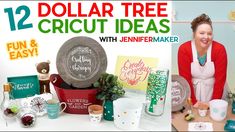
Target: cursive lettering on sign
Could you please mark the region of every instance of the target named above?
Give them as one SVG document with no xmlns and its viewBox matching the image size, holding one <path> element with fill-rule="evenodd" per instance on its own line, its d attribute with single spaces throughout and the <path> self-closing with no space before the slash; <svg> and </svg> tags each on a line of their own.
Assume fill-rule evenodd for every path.
<svg viewBox="0 0 235 132">
<path fill-rule="evenodd" d="M 71 57 L 72 61 L 72 62 L 79 63 L 84 63 L 88 65 L 91 65 L 91 59 L 86 56 L 82 55 L 79 55 L 78 58 L 74 56 Z"/>
<path fill-rule="evenodd" d="M 93 51 L 88 47 L 81 46 L 73 49 L 69 53 L 67 57 L 67 69 L 68 67 L 72 75 L 76 76 L 76 78 L 83 79 L 85 79 L 89 77 L 94 71 L 97 65 L 96 56 L 95 52 Z"/>
<path fill-rule="evenodd" d="M 142 59 L 141 59 L 137 62 L 131 62 L 128 58 L 128 60 L 124 62 L 123 66 L 121 68 L 121 72 L 119 76 L 120 80 L 125 81 L 129 84 L 132 85 L 137 85 L 139 81 L 140 82 L 145 81 L 147 77 L 150 72 L 150 67 L 146 66 Z"/>
<path fill-rule="evenodd" d="M 87 66 L 82 66 L 77 63 L 73 63 L 75 64 L 71 65 L 71 69 L 75 71 L 84 71 L 86 74 L 86 72 L 90 73 L 91 71 L 91 67 Z"/>
<path fill-rule="evenodd" d="M 16 84 L 14 85 L 14 89 L 18 90 L 22 90 L 29 89 L 33 88 L 34 84 L 32 83 L 27 83 L 23 84 Z"/>
<path fill-rule="evenodd" d="M 182 99 L 181 94 L 181 87 L 180 89 L 181 85 L 177 82 L 172 82 L 172 89 L 171 93 L 172 97 L 171 95 L 172 99 L 172 104 L 177 104 L 181 103 Z"/>
</svg>

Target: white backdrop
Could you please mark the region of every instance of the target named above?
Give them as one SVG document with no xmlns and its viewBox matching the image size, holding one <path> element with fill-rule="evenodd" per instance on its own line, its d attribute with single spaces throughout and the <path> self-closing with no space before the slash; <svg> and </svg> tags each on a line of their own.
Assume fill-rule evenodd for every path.
<svg viewBox="0 0 235 132">
<path fill-rule="evenodd" d="M 10 1 L 5 2 L 0 2 L 0 14 L 1 18 L 0 25 L 0 84 L 1 86 L 7 81 L 7 77 L 15 76 L 34 75 L 38 74 L 36 70 L 35 64 L 42 61 L 50 60 L 51 64 L 50 65 L 50 74 L 57 73 L 56 64 L 56 58 L 58 50 L 62 46 L 64 42 L 73 37 L 78 36 L 87 36 L 92 38 L 98 41 L 102 45 L 106 52 L 108 60 L 107 72 L 114 73 L 117 56 L 121 55 L 124 56 L 133 56 L 154 57 L 159 59 L 159 67 L 171 69 L 171 44 L 167 43 L 162 44 L 156 43 L 126 43 L 114 42 L 116 43 L 108 42 L 100 42 L 99 37 L 102 36 L 116 36 L 120 38 L 122 36 L 160 36 L 160 34 L 153 33 L 143 34 L 136 34 L 132 33 L 124 34 L 115 34 L 114 31 L 115 28 L 114 19 L 119 18 L 124 18 L 122 7 L 121 9 L 120 5 L 120 1 L 116 2 L 112 1 L 114 8 L 114 18 L 107 18 L 110 24 L 105 25 L 105 33 L 101 34 L 98 32 L 90 34 L 82 33 L 77 34 L 73 33 L 62 34 L 60 33 L 52 34 L 54 33 L 45 34 L 41 33 L 38 29 L 38 22 L 43 18 L 37 18 L 38 11 L 37 2 L 29 1 L 20 2 Z M 29 41 L 34 38 L 37 42 L 39 47 L 38 52 L 38 56 L 21 59 L 13 60 L 9 60 L 8 51 L 7 53 L 6 44 L 9 42 L 22 41 L 24 40 Z M 22 30 L 10 31 L 8 17 L 6 13 L 3 12 L 4 8 L 12 7 L 14 9 L 21 5 L 25 5 L 29 7 L 31 11 L 30 15 L 26 22 L 30 22 L 33 23 L 33 28 Z M 170 109 L 170 96 L 170 85 L 168 85 L 168 89 L 167 96 L 168 96 L 167 105 L 166 109 Z M 167 13 L 171 18 L 171 3 L 168 3 Z M 85 11 L 85 8 L 90 6 L 91 2 L 83 2 Z M 168 124 L 170 120 L 170 110 L 168 114 L 167 112 Z M 149 18 L 142 18 L 146 21 L 144 27 L 148 22 Z M 88 20 L 95 19 L 95 17 L 87 18 Z M 19 19 L 20 15 L 15 17 L 16 20 Z M 163 35 L 171 35 L 170 31 L 169 33 Z M 2 95 L 0 95 L 0 100 L 2 100 Z M 61 19 L 66 19 L 66 17 L 62 17 Z M 156 17 L 155 20 L 161 19 Z M 52 19 L 52 16 L 47 18 Z M 132 18 L 125 18 L 126 19 L 134 19 Z M 96 1 L 97 4 L 101 2 Z M 74 0 L 73 3 L 77 3 Z M 50 2 L 51 5 L 54 2 Z M 2 92 L 2 86 L 0 89 Z M 166 125 L 170 127 L 170 124 Z M 67 18 L 70 19 L 75 19 L 73 18 Z M 52 90 L 54 88 L 51 86 Z M 65 1 L 62 2 L 66 3 Z"/>
</svg>

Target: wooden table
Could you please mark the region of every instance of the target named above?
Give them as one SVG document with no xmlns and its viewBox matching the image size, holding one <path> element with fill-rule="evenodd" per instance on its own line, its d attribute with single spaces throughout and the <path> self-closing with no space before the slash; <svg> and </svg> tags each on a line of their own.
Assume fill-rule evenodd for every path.
<svg viewBox="0 0 235 132">
<path fill-rule="evenodd" d="M 188 131 L 188 123 L 191 122 L 211 122 L 213 125 L 213 131 L 224 131 L 224 125 L 225 125 L 227 120 L 235 120 L 235 114 L 232 114 L 232 110 L 231 105 L 230 103 L 227 110 L 227 115 L 225 119 L 222 121 L 215 121 L 211 119 L 209 109 L 206 117 L 200 117 L 198 113 L 197 109 L 194 108 L 193 111 L 194 116 L 195 116 L 194 120 L 190 121 L 186 121 L 184 118 L 184 117 L 187 113 L 187 112 L 186 108 L 183 113 L 179 112 L 173 112 L 172 115 L 172 122 L 173 128 L 174 126 L 177 131 Z"/>
</svg>

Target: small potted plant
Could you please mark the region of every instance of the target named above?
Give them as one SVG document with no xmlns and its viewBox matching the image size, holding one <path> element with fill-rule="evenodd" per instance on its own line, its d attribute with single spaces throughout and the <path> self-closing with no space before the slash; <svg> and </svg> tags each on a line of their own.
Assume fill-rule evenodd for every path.
<svg viewBox="0 0 235 132">
<path fill-rule="evenodd" d="M 105 102 L 103 102 L 104 110 L 104 115 L 103 115 L 105 120 L 109 120 L 112 121 L 113 119 L 113 101 L 121 97 L 125 94 L 125 92 L 122 86 L 118 81 L 118 77 L 112 74 L 105 73 L 103 74 L 102 74 L 100 78 L 93 84 L 94 87 L 98 87 L 98 94 L 97 92 L 96 98 L 101 100 Z"/>
</svg>

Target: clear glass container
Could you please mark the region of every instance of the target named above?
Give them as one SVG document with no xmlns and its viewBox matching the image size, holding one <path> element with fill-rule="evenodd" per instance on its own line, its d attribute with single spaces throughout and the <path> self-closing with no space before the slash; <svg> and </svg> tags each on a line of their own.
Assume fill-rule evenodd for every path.
<svg viewBox="0 0 235 132">
<path fill-rule="evenodd" d="M 166 96 L 169 73 L 169 71 L 168 69 L 164 69 L 160 68 L 162 69 L 152 69 L 148 77 L 148 84 L 146 94 L 146 99 L 145 112 L 150 115 L 157 116 L 159 116 L 163 114 L 165 105 Z"/>
<path fill-rule="evenodd" d="M 26 128 L 29 127 L 33 127 L 35 124 L 37 118 L 36 113 L 34 110 L 28 107 L 25 107 L 21 108 L 17 115 L 17 120 L 20 124 L 21 126 Z"/>
<path fill-rule="evenodd" d="M 7 83 L 3 85 L 3 99 L 1 103 L 1 109 L 3 117 L 6 121 L 10 121 L 15 120 L 17 114 L 19 110 L 19 106 L 17 105 L 16 101 L 12 100 L 11 101 L 9 97 L 10 97 L 9 91 L 10 92 L 12 88 L 10 84 L 8 83 Z"/>
</svg>

